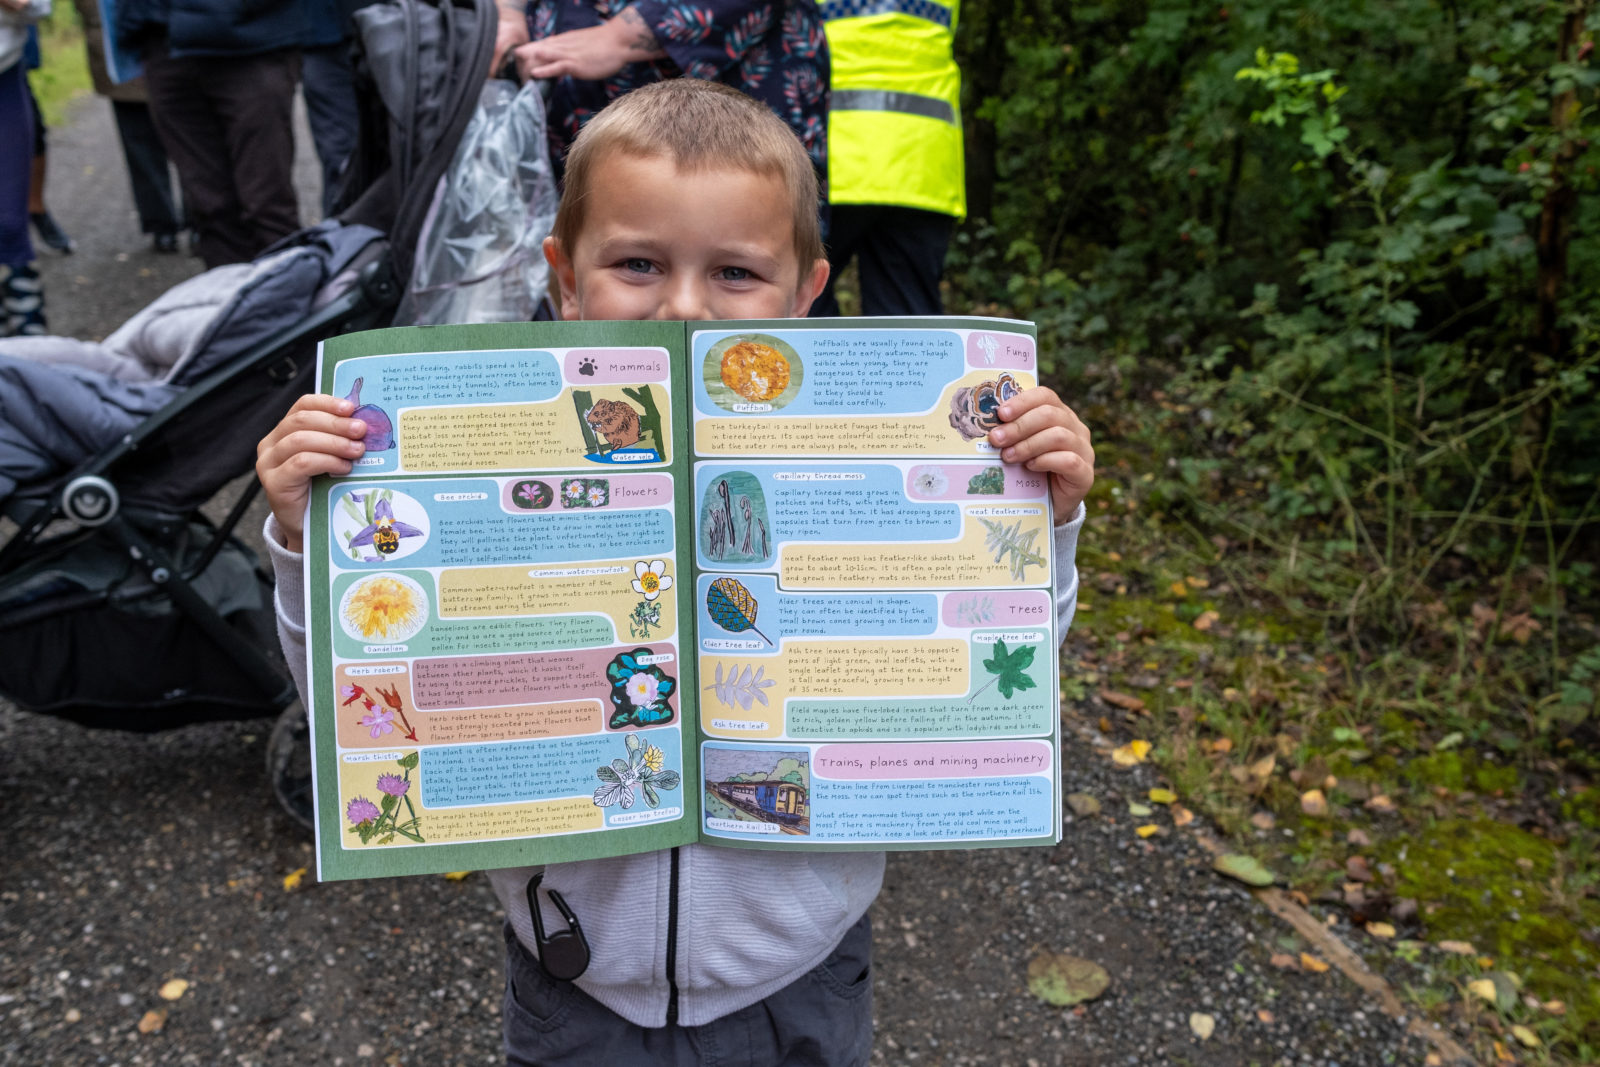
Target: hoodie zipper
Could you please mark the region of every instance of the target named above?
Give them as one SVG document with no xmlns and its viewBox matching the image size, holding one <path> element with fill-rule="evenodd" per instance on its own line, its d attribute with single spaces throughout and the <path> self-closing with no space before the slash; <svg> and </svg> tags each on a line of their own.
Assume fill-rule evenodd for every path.
<svg viewBox="0 0 1600 1067">
<path fill-rule="evenodd" d="M 666 969 L 669 988 L 669 997 L 666 1014 L 666 1026 L 671 1027 L 677 1025 L 679 992 L 676 976 L 679 874 L 680 862 L 679 848 L 674 846 L 671 850 L 671 861 L 669 887 L 669 910 L 666 951 Z"/>
</svg>

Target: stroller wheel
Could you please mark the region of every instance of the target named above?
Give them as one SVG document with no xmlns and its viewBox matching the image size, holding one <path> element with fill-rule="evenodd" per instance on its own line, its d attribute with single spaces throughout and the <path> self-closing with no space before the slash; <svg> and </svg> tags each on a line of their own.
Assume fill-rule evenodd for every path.
<svg viewBox="0 0 1600 1067">
<path fill-rule="evenodd" d="M 267 770 L 273 791 L 282 808 L 300 827 L 309 832 L 313 829 L 313 798 L 309 724 L 303 704 L 297 700 L 281 713 L 271 732 L 267 747 Z"/>
</svg>

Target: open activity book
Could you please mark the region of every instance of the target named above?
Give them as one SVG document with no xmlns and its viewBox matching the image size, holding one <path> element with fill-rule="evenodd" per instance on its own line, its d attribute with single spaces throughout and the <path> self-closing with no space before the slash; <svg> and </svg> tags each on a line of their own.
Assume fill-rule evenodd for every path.
<svg viewBox="0 0 1600 1067">
<path fill-rule="evenodd" d="M 338 879 L 490 868 L 610 856 L 693 843 L 798 850 L 899 849 L 1051 844 L 1061 833 L 1052 517 L 1044 477 L 1001 462 L 985 438 L 1000 402 L 1037 381 L 1034 326 L 1010 320 L 941 318 L 708 322 L 537 323 L 393 329 L 337 337 L 321 347 L 320 390 L 353 399 L 368 426 L 367 451 L 350 476 L 316 481 L 305 528 L 308 649 L 320 878 Z"/>
</svg>

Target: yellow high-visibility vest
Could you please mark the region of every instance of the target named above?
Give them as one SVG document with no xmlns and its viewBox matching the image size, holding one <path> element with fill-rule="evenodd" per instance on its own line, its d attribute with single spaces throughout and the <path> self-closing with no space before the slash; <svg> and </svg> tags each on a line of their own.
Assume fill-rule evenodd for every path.
<svg viewBox="0 0 1600 1067">
<path fill-rule="evenodd" d="M 835 204 L 882 204 L 912 207 L 962 217 L 965 213 L 964 163 L 960 114 L 960 72 L 951 53 L 959 0 L 822 0 L 821 5 L 831 57 L 831 95 L 828 134 L 829 200 Z"/>
</svg>

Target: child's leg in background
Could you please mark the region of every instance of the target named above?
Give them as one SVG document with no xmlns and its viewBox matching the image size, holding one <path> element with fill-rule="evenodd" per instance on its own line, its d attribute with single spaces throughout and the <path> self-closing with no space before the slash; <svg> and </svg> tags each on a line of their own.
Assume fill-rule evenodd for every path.
<svg viewBox="0 0 1600 1067">
<path fill-rule="evenodd" d="M 700 1027 L 643 1028 L 630 1023 L 567 982 L 552 981 L 508 930 L 507 984 L 503 1020 L 508 1067 L 591 1067 L 598 1064 L 623 1064 L 638 1067 L 864 1067 L 872 1053 L 871 920 L 864 914 L 822 964 L 765 1000 Z"/>
<path fill-rule="evenodd" d="M 3 311 L 0 315 L 0 336 L 22 331 L 41 332 L 43 328 L 42 300 L 36 272 L 31 268 L 34 252 L 28 230 L 29 221 L 27 209 L 31 176 L 31 151 L 0 151 L 0 276 L 3 280 Z M 31 106 L 27 100 L 24 65 L 19 61 L 0 73 L 0 145 L 31 146 L 33 137 Z"/>
</svg>

